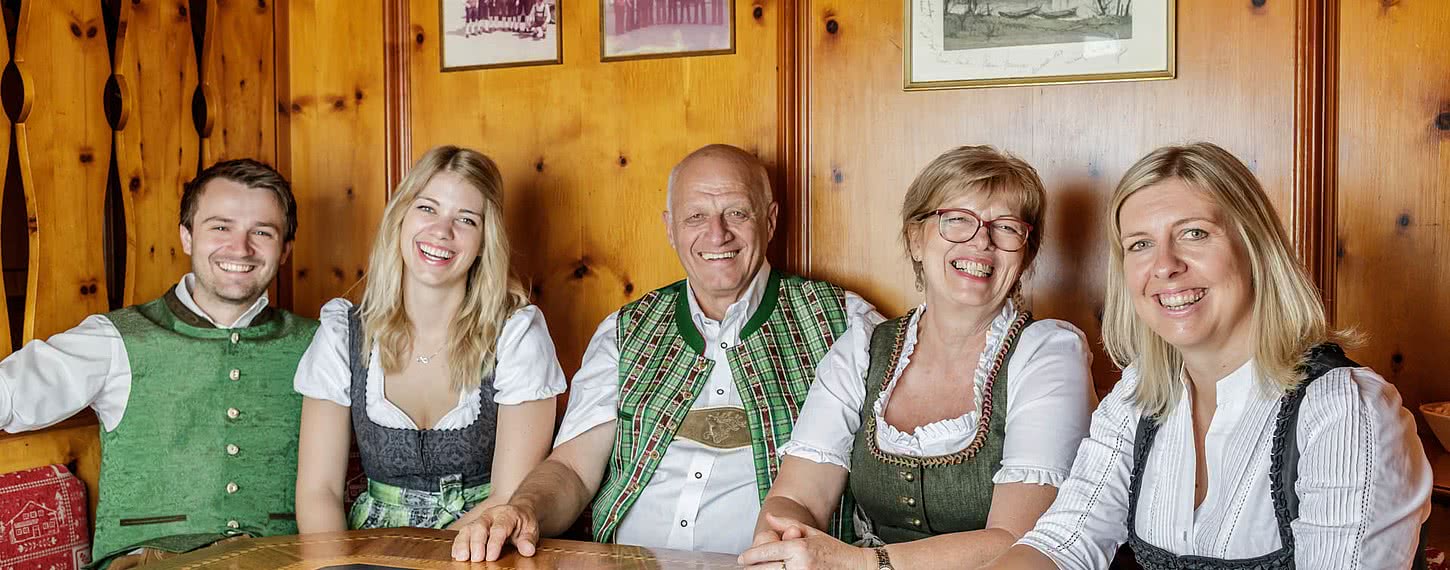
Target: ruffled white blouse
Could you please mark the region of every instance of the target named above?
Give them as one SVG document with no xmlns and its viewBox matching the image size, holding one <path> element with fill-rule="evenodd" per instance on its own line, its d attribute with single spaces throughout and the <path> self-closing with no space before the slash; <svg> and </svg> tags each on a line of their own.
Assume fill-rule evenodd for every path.
<svg viewBox="0 0 1450 570">
<path fill-rule="evenodd" d="M 1023 329 L 1014 352 L 1004 365 L 1007 381 L 1006 429 L 1001 467 L 993 476 L 993 483 L 1027 483 L 1059 486 L 1068 476 L 1079 441 L 1087 434 L 1092 408 L 1097 404 L 1091 377 L 1091 353 L 1083 333 L 1068 322 L 1048 319 L 1034 322 Z M 853 327 L 837 341 L 818 365 L 817 378 L 800 413 L 790 441 L 779 453 L 850 469 L 850 457 L 866 395 L 866 376 L 870 363 L 870 341 L 875 326 Z M 1018 313 L 1010 300 L 989 326 L 986 345 L 976 365 L 973 386 L 974 407 L 966 414 L 920 426 L 908 434 L 884 421 L 886 409 L 917 344 L 919 320 L 928 308 L 922 304 L 906 324 L 904 344 L 897 366 L 873 408 L 878 446 L 885 453 L 915 457 L 941 456 L 964 450 L 975 437 L 986 384 L 992 363 Z"/>
<path fill-rule="evenodd" d="M 514 312 L 506 321 L 496 343 L 497 360 L 494 373 L 495 404 L 509 405 L 555 397 L 566 389 L 566 382 L 542 313 L 535 305 L 527 305 Z M 294 380 L 294 389 L 303 396 L 351 407 L 351 373 L 348 360 L 348 313 L 353 305 L 347 299 L 338 298 L 325 303 L 320 312 L 320 325 L 308 349 L 300 360 Z M 385 376 L 378 351 L 375 347 L 370 354 L 365 390 L 365 410 L 370 420 L 382 426 L 397 429 L 420 429 L 409 416 L 385 397 Z M 476 420 L 481 409 L 480 391 L 476 388 L 460 390 L 457 404 L 430 429 L 444 430 L 465 428 Z"/>
</svg>

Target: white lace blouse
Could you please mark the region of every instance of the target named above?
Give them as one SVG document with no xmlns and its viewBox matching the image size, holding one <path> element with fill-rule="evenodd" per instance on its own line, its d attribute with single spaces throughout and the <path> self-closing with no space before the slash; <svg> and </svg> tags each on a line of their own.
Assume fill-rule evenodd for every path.
<svg viewBox="0 0 1450 570">
<path fill-rule="evenodd" d="M 1297 423 L 1299 518 L 1291 523 L 1296 567 L 1317 569 L 1408 568 L 1421 523 L 1428 516 L 1432 476 L 1413 422 L 1394 387 L 1368 368 L 1336 368 L 1308 386 Z M 1217 408 L 1204 440 L 1209 486 L 1203 504 L 1194 508 L 1196 468 L 1190 400 L 1186 389 L 1158 432 L 1141 483 L 1135 526 L 1140 539 L 1172 553 L 1225 559 L 1252 558 L 1278 550 L 1281 545 L 1270 492 L 1270 448 L 1280 395 L 1268 393 L 1256 384 L 1252 360 L 1216 384 Z M 1018 543 L 1036 548 L 1064 569 L 1104 569 L 1127 536 L 1126 518 L 1136 430 L 1141 413 L 1130 400 L 1139 375 L 1131 366 L 1094 414 L 1089 437 L 1083 441 L 1069 479 L 1061 487 L 1053 505 Z"/>
<path fill-rule="evenodd" d="M 1079 440 L 1087 433 L 1090 414 L 1096 400 L 1091 378 L 1091 354 L 1083 333 L 1071 324 L 1061 320 L 1039 320 L 1023 329 L 1014 353 L 1003 368 L 1008 378 L 1005 436 L 1001 466 L 992 479 L 995 484 L 1022 482 L 1058 486 L 1067 478 Z M 866 394 L 866 376 L 870 361 L 870 341 L 874 327 L 853 328 L 837 341 L 818 365 L 817 378 L 800 413 L 790 441 L 779 453 L 850 469 L 850 457 Z M 966 414 L 920 426 L 911 433 L 902 432 L 884 420 L 884 411 L 904 370 L 908 367 L 917 342 L 918 324 L 927 307 L 921 305 L 907 323 L 901 357 L 873 410 L 877 423 L 877 444 L 883 452 L 916 457 L 948 455 L 966 448 L 976 435 L 984 388 L 993 360 L 1018 312 L 1010 301 L 988 327 L 986 346 L 976 364 L 973 387 L 974 407 Z"/>
<path fill-rule="evenodd" d="M 529 305 L 515 311 L 506 321 L 496 343 L 497 361 L 494 372 L 495 404 L 508 405 L 555 397 L 566 389 L 565 379 L 542 313 L 535 305 Z M 294 380 L 294 389 L 301 395 L 350 407 L 351 374 L 348 351 L 348 313 L 353 304 L 339 297 L 328 302 L 320 310 L 320 325 L 308 349 L 300 360 Z M 380 426 L 397 429 L 420 429 L 409 416 L 385 397 L 385 377 L 378 352 L 375 348 L 370 355 L 365 390 L 367 417 Z M 473 424 L 481 410 L 480 391 L 474 388 L 459 391 L 457 404 L 436 423 L 432 429 L 461 429 Z"/>
</svg>

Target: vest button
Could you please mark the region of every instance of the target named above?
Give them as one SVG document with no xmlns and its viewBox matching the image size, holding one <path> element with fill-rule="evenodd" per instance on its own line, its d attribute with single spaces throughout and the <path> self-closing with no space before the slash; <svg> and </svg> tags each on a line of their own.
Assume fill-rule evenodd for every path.
<svg viewBox="0 0 1450 570">
<path fill-rule="evenodd" d="M 921 525 L 921 520 L 916 518 L 911 518 L 913 519 L 909 519 L 908 523 L 913 526 L 918 527 L 922 526 Z"/>
<path fill-rule="evenodd" d="M 902 471 L 904 472 L 899 472 L 902 479 L 908 482 L 913 482 L 915 478 L 914 473 L 910 472 Z"/>
<path fill-rule="evenodd" d="M 240 414 L 239 410 L 235 408 L 228 408 L 226 412 L 227 417 L 231 419 L 235 419 L 239 418 Z"/>
<path fill-rule="evenodd" d="M 912 497 L 906 497 L 904 496 L 899 498 L 900 502 L 908 506 L 908 507 L 912 507 L 916 506 L 916 500 Z"/>
<path fill-rule="evenodd" d="M 229 482 L 225 487 L 228 494 L 232 494 L 236 493 L 239 489 L 238 485 L 234 482 Z"/>
<path fill-rule="evenodd" d="M 232 369 L 229 373 L 229 379 L 233 381 L 237 381 L 240 377 L 240 373 L 239 369 Z"/>
<path fill-rule="evenodd" d="M 239 332 L 238 334 L 234 332 L 230 335 L 230 339 L 233 344 L 237 344 L 239 342 L 240 338 Z"/>
<path fill-rule="evenodd" d="M 239 447 L 234 444 L 228 444 L 225 449 L 227 454 L 233 456 L 237 455 L 239 452 Z"/>
<path fill-rule="evenodd" d="M 227 527 L 231 529 L 239 529 L 240 525 L 238 521 L 234 520 L 229 520 L 226 524 Z"/>
</svg>

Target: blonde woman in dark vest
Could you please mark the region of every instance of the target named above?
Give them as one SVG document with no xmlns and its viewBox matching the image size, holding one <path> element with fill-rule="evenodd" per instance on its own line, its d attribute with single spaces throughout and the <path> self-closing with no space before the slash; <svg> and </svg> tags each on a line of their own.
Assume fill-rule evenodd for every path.
<svg viewBox="0 0 1450 570">
<path fill-rule="evenodd" d="M 544 319 L 509 272 L 509 248 L 503 225 L 501 176 L 493 161 L 476 151 L 440 146 L 426 153 L 406 176 L 388 204 L 372 250 L 365 292 L 357 308 L 345 299 L 330 300 L 321 310 L 319 331 L 299 365 L 294 388 L 304 396 L 297 489 L 298 528 L 304 533 L 361 528 L 410 526 L 439 528 L 468 522 L 473 511 L 506 500 L 526 473 L 547 455 L 555 413 L 554 397 L 566 387 Z M 344 482 L 350 444 L 356 437 L 368 488 L 348 512 L 344 503 Z"/>
<path fill-rule="evenodd" d="M 1121 544 L 1129 544 L 1138 563 L 1148 569 L 1312 569 L 1409 568 L 1417 555 L 1420 523 L 1428 516 L 1432 477 L 1412 420 L 1394 387 L 1377 374 L 1350 361 L 1333 341 L 1318 294 L 1295 258 L 1282 226 L 1259 182 L 1242 162 L 1215 144 L 1199 143 L 1158 149 L 1131 167 L 1117 187 L 1109 212 L 1111 242 L 1104 323 L 1105 345 L 1124 375 L 1096 412 L 1071 474 L 1053 506 L 1032 531 L 993 568 L 1107 569 Z"/>
<path fill-rule="evenodd" d="M 782 447 L 782 468 L 758 520 L 754 547 L 741 556 L 741 563 L 788 568 L 962 568 L 981 564 L 1004 552 L 1047 509 L 1068 472 L 1078 441 L 1086 433 L 1093 397 L 1088 344 L 1080 330 L 1061 320 L 1034 320 L 1019 295 L 1020 279 L 1040 250 L 1046 197 L 1040 178 L 1027 163 L 987 146 L 953 148 L 930 163 L 909 187 L 902 208 L 902 233 L 925 301 L 905 315 L 868 330 L 851 330 L 825 356 L 789 443 Z M 858 546 L 849 545 L 821 532 L 844 492 L 854 495 Z"/>
</svg>

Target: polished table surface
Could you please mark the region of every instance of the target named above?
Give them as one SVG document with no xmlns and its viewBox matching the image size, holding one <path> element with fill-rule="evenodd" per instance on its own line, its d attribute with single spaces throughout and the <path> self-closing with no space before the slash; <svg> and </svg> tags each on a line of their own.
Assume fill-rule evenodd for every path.
<svg viewBox="0 0 1450 570">
<path fill-rule="evenodd" d="M 680 569 L 707 570 L 739 568 L 734 556 L 549 539 L 542 540 L 534 557 L 524 558 L 508 546 L 500 561 L 471 563 L 451 561 L 451 548 L 454 531 L 400 528 L 340 532 L 240 540 L 196 551 L 176 558 L 145 566 L 145 570 L 253 569 L 318 570 L 333 567 L 337 570 L 428 569 L 509 569 L 534 570 L 567 569 L 591 570 L 598 569 L 667 570 Z"/>
</svg>

